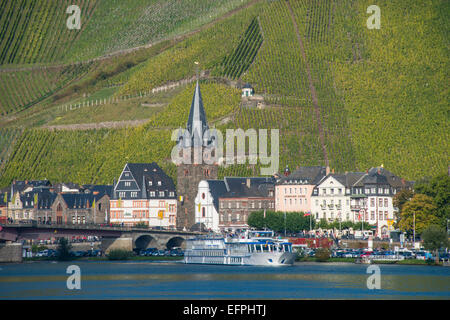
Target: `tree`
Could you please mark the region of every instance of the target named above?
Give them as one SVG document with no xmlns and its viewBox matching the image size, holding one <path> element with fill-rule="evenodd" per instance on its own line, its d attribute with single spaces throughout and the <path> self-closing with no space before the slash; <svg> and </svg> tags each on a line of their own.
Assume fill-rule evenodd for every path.
<svg viewBox="0 0 450 320">
<path fill-rule="evenodd" d="M 400 191 L 394 196 L 393 201 L 393 205 L 398 208 L 398 212 L 401 212 L 404 204 L 408 201 L 414 196 L 414 192 L 408 189 L 403 189 Z"/>
<path fill-rule="evenodd" d="M 247 222 L 249 226 L 258 229 L 263 229 L 265 221 L 264 220 L 264 212 L 262 211 L 257 211 L 249 214 Z"/>
<path fill-rule="evenodd" d="M 310 216 L 304 216 L 304 212 L 286 212 L 286 222 L 285 219 L 285 213 L 283 212 L 266 211 L 265 218 L 264 217 L 264 211 L 256 211 L 249 214 L 247 222 L 249 226 L 258 229 L 268 228 L 269 229 L 278 232 L 284 232 L 285 228 L 287 232 L 297 232 L 303 230 L 309 230 L 310 226 Z M 311 221 L 312 227 L 314 227 L 315 223 L 314 221 Z"/>
<path fill-rule="evenodd" d="M 434 203 L 432 198 L 426 195 L 422 194 L 415 194 L 412 199 L 404 204 L 402 210 L 400 214 L 400 220 L 398 224 L 401 230 L 411 233 L 415 223 L 415 230 L 417 234 L 421 234 L 426 228 L 432 224 L 438 224 L 439 220 L 436 216 L 437 207 Z"/>
<path fill-rule="evenodd" d="M 328 229 L 329 227 L 329 225 L 326 219 L 322 218 L 322 220 L 321 218 L 317 226 L 320 228 L 324 229 Z"/>
<path fill-rule="evenodd" d="M 430 179 L 425 179 L 417 183 L 415 187 L 415 192 L 417 193 L 424 194 L 432 198 L 434 203 L 437 207 L 436 214 L 439 220 L 439 224 L 444 228 L 447 224 L 447 220 L 450 219 L 450 177 L 446 174 L 442 174 Z"/>
<path fill-rule="evenodd" d="M 430 225 L 423 231 L 422 236 L 423 244 L 425 249 L 435 252 L 436 258 L 436 263 L 439 263 L 439 249 L 444 248 L 449 246 L 448 236 L 446 231 L 442 228 L 437 225 Z"/>
<path fill-rule="evenodd" d="M 57 252 L 57 256 L 58 260 L 62 261 L 66 261 L 71 260 L 70 251 L 70 250 L 72 247 L 66 238 L 60 238 L 59 240 Z"/>
</svg>

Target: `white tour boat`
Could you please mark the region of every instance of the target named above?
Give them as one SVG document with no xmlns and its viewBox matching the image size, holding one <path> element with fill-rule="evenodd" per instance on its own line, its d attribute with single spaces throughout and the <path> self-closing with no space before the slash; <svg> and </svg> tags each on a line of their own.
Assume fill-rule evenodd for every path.
<svg viewBox="0 0 450 320">
<path fill-rule="evenodd" d="M 285 239 L 277 239 L 273 237 L 273 231 L 247 231 L 243 238 L 225 238 L 222 236 L 208 236 L 191 239 L 186 239 L 186 249 L 184 255 L 184 262 L 191 264 L 212 264 L 235 265 L 251 265 L 274 266 L 292 265 L 297 255 L 292 252 L 292 244 Z"/>
</svg>

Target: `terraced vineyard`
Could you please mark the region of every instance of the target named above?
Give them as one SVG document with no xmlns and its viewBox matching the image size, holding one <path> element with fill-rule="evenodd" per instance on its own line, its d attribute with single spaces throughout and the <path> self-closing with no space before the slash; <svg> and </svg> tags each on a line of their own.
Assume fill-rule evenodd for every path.
<svg viewBox="0 0 450 320">
<path fill-rule="evenodd" d="M 10 154 L 14 148 L 15 143 L 20 137 L 22 133 L 21 129 L 0 128 L 0 174 L 4 165 L 5 165 L 9 158 Z"/>
<path fill-rule="evenodd" d="M 168 1 L 164 0 L 110 0 L 106 1 L 94 0 L 18 0 L 14 1 L 6 0 L 0 0 L 1 15 L 0 20 L 0 65 L 11 64 L 23 64 L 61 62 L 78 62 L 83 60 L 90 59 L 113 52 L 143 45 L 172 36 L 188 32 L 245 3 L 247 1 L 235 0 L 227 1 L 209 0 L 181 1 L 172 0 Z M 77 5 L 80 9 L 81 29 L 67 29 L 66 22 L 70 15 L 65 10 L 71 5 Z"/>
<path fill-rule="evenodd" d="M 122 169 L 125 161 L 146 162 L 156 161 L 175 178 L 176 169 L 170 160 L 171 151 L 175 143 L 171 139 L 172 130 L 185 125 L 190 106 L 194 85 L 187 88 L 181 93 L 161 112 L 151 121 L 147 124 L 132 128 L 89 130 L 72 130 L 50 131 L 43 129 L 30 129 L 25 131 L 17 142 L 9 160 L 0 177 L 0 185 L 8 185 L 13 178 L 40 177 L 49 179 L 53 182 L 60 181 L 70 181 L 81 183 L 88 181 L 95 183 L 111 183 L 112 179 L 118 175 Z M 202 89 L 202 96 L 205 102 L 206 111 L 211 125 L 239 106 L 239 92 L 235 89 L 223 85 L 211 84 L 203 84 Z"/>
<path fill-rule="evenodd" d="M 243 78 L 243 80 L 252 84 L 257 92 L 267 94 L 269 102 L 280 103 L 291 106 L 300 106 L 311 105 L 311 100 L 306 77 L 305 63 L 301 57 L 299 44 L 296 40 L 295 30 L 291 20 L 288 8 L 284 1 L 267 2 L 261 9 L 259 13 L 259 19 L 263 34 L 264 42 L 253 64 L 247 73 Z"/>
<path fill-rule="evenodd" d="M 413 179 L 447 170 L 449 141 L 448 92 L 443 85 L 448 77 L 448 50 L 447 46 L 449 25 L 445 12 L 449 12 L 450 5 L 444 1 L 429 1 L 426 5 L 411 1 L 381 1 L 377 3 L 382 13 L 382 26 L 380 30 L 369 30 L 365 26 L 368 15 L 364 14 L 371 1 L 320 2 L 304 0 L 300 1 L 290 1 L 305 41 L 305 49 L 313 74 L 327 140 L 327 148 L 334 167 L 342 169 L 355 168 L 362 170 L 371 166 L 383 164 L 398 174 Z"/>
<path fill-rule="evenodd" d="M 126 70 L 98 82 L 102 85 L 119 86 L 113 90 L 95 88 L 99 93 L 118 96 L 143 92 L 170 82 L 191 78 L 195 73 L 195 61 L 200 62 L 200 70 L 251 83 L 257 93 L 263 96 L 268 109 L 248 109 L 239 107 L 240 92 L 236 89 L 215 83 L 202 83 L 202 92 L 208 121 L 220 129 L 233 128 L 280 129 L 280 166 L 323 165 L 327 162 L 337 171 L 364 171 L 369 167 L 381 165 L 404 178 L 413 180 L 447 171 L 449 144 L 448 90 L 446 86 L 449 67 L 448 41 L 450 5 L 448 1 L 432 0 L 423 3 L 411 0 L 381 0 L 376 3 L 382 10 L 381 30 L 370 30 L 366 27 L 368 0 L 317 1 L 309 0 L 284 1 L 260 1 L 198 32 L 152 54 Z M 48 132 L 44 130 L 27 130 L 18 139 L 0 178 L 0 186 L 5 186 L 13 179 L 48 178 L 54 181 L 109 183 L 121 171 L 124 161 L 156 161 L 175 178 L 175 167 L 169 160 L 172 143 L 170 139 L 172 129 L 185 126 L 194 86 L 188 85 L 186 89 L 176 94 L 165 108 L 150 116 L 148 123 L 137 128 Z M 90 10 L 80 1 L 86 11 L 92 10 L 92 17 L 116 7 L 129 6 L 125 11 L 112 13 L 105 21 L 95 20 L 97 25 L 86 23 L 85 28 L 72 43 L 72 50 L 62 60 L 78 59 L 94 56 L 135 43 L 143 43 L 145 36 L 129 37 L 122 42 L 113 40 L 124 34 L 122 22 L 131 21 L 140 14 L 138 21 L 150 21 L 150 13 L 141 8 L 150 8 L 150 3 L 143 0 L 131 3 L 124 1 L 99 2 Z M 23 70 L 0 89 L 2 114 L 21 109 L 54 88 L 54 81 L 59 75 L 40 74 Z M 1 42 L 5 62 L 26 63 L 40 60 L 45 50 L 21 51 L 22 41 L 8 39 L 14 24 L 0 22 Z M 258 175 L 261 164 L 254 166 L 244 164 L 220 168 L 219 175 Z M 187 30 L 197 24 L 195 17 L 181 14 L 180 19 L 188 22 L 166 27 L 165 36 L 176 30 Z M 0 21 L 16 21 L 19 17 L 3 9 Z M 209 2 L 200 16 L 206 17 L 209 8 L 219 15 L 219 9 Z M 24 5 L 25 1 L 9 2 L 0 1 L 2 7 Z M 138 26 L 129 23 L 131 35 L 140 33 Z M 47 53 L 48 61 L 56 61 L 62 55 Z M 94 31 L 106 37 L 95 42 L 87 42 L 95 38 Z M 17 60 L 20 52 L 26 52 L 24 60 Z M 120 23 L 115 27 L 111 23 L 112 16 Z M 16 55 L 8 48 L 18 46 Z M 22 26 L 17 25 L 15 33 L 20 34 Z M 70 99 L 84 99 L 80 93 Z M 193 2 L 193 7 L 200 5 L 201 0 Z M 24 81 L 33 85 L 20 87 Z M 157 12 L 174 12 L 167 8 Z M 105 28 L 111 28 L 110 34 L 104 33 Z M 167 2 L 176 7 L 180 3 Z M 162 5 L 159 0 L 151 4 Z"/>
<path fill-rule="evenodd" d="M 53 1 L 39 0 L 20 0 L 14 1 L 2 0 L 0 4 L 3 13 L 0 19 L 0 64 L 27 64 L 39 62 L 46 62 L 61 61 L 76 40 L 78 36 L 84 29 L 78 30 L 69 30 L 66 26 L 66 22 L 68 15 L 66 12 L 67 7 L 71 5 L 78 5 L 81 10 L 81 15 L 86 23 L 94 11 L 99 1 L 95 0 L 57 0 Z"/>
<path fill-rule="evenodd" d="M 64 67 L 36 69 L 22 71 L 8 72 L 0 72 L 0 82 L 4 84 L 0 88 L 0 115 L 5 115 L 9 113 L 19 111 L 25 109 L 49 96 L 72 80 L 76 79 L 84 74 L 89 70 L 91 63 L 71 65 Z"/>
<path fill-rule="evenodd" d="M 256 5 L 233 15 L 227 19 L 218 23 L 210 28 L 185 40 L 155 57 L 150 59 L 145 66 L 132 75 L 129 80 L 118 93 L 118 95 L 131 94 L 142 91 L 146 91 L 171 81 L 177 81 L 192 77 L 195 73 L 195 66 L 194 62 L 199 62 L 201 70 L 211 70 L 218 66 L 224 58 L 239 42 L 239 36 L 244 33 L 255 16 L 254 13 L 258 6 Z"/>
<path fill-rule="evenodd" d="M 258 20 L 255 16 L 233 53 L 225 57 L 215 72 L 220 75 L 235 79 L 240 78 L 243 72 L 247 71 L 254 59 L 263 41 Z"/>
</svg>

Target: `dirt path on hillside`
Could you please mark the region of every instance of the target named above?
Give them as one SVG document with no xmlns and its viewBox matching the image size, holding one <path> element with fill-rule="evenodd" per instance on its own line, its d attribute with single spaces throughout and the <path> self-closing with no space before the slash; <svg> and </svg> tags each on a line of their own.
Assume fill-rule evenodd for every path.
<svg viewBox="0 0 450 320">
<path fill-rule="evenodd" d="M 306 65 L 306 69 L 309 85 L 310 90 L 315 111 L 316 118 L 318 126 L 320 139 L 321 143 L 326 166 L 329 166 L 329 162 L 327 152 L 325 145 L 324 131 L 322 125 L 319 105 L 316 90 L 312 80 L 311 71 L 310 67 L 308 63 L 305 51 L 295 18 L 294 13 L 290 4 L 287 0 L 286 2 L 289 9 L 292 21 L 294 25 L 295 30 L 300 47 L 301 53 Z"/>
<path fill-rule="evenodd" d="M 119 50 L 111 53 L 106 54 L 102 56 L 82 61 L 82 63 L 87 63 L 105 60 L 114 57 L 123 55 L 142 49 L 147 49 L 151 47 L 164 41 L 171 40 L 180 41 L 193 35 L 218 23 L 242 10 L 243 10 L 262 0 L 253 0 L 247 3 L 228 12 L 214 20 L 191 31 L 168 39 L 163 39 L 144 45 L 126 49 Z M 63 64 L 59 64 L 44 66 L 32 66 L 28 67 L 8 68 L 0 69 L 0 72 L 15 72 L 24 71 L 39 70 L 47 68 L 59 68 L 70 65 L 75 64 L 81 62 L 73 62 L 75 63 Z"/>
<path fill-rule="evenodd" d="M 69 124 L 63 125 L 49 125 L 43 126 L 40 128 L 51 130 L 49 131 L 68 130 L 83 130 L 100 129 L 107 128 L 109 129 L 114 128 L 118 128 L 131 127 L 138 126 L 147 122 L 150 119 L 143 119 L 139 120 L 132 120 L 114 121 L 94 123 Z"/>
</svg>

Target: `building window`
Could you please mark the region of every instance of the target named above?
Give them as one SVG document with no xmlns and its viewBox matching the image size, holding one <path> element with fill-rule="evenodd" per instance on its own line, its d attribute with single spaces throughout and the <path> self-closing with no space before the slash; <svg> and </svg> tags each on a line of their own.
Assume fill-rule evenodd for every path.
<svg viewBox="0 0 450 320">
<path fill-rule="evenodd" d="M 388 198 L 385 198 L 384 201 L 384 207 L 388 207 Z"/>
<path fill-rule="evenodd" d="M 130 181 L 126 181 L 125 184 L 126 188 L 127 187 L 131 186 L 131 182 Z"/>
<path fill-rule="evenodd" d="M 131 197 L 136 198 L 137 196 L 137 192 L 131 192 Z"/>
<path fill-rule="evenodd" d="M 205 193 L 202 193 L 202 199 L 205 199 Z"/>
<path fill-rule="evenodd" d="M 158 186 L 161 186 L 162 185 L 161 181 L 158 181 Z"/>
<path fill-rule="evenodd" d="M 150 191 L 150 197 L 155 197 L 155 191 Z"/>
<path fill-rule="evenodd" d="M 124 192 L 119 192 L 119 197 L 121 198 L 125 197 L 126 193 Z"/>
<path fill-rule="evenodd" d="M 375 207 L 375 199 L 373 198 L 371 198 L 371 207 Z"/>
<path fill-rule="evenodd" d="M 202 217 L 205 217 L 206 216 L 205 207 L 202 207 Z"/>
<path fill-rule="evenodd" d="M 374 211 L 371 211 L 371 220 L 375 220 L 375 215 Z"/>
<path fill-rule="evenodd" d="M 164 197 L 164 191 L 160 191 L 159 193 L 159 197 Z"/>
</svg>

